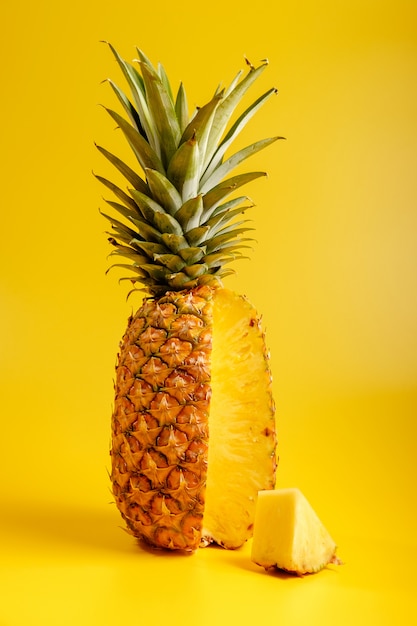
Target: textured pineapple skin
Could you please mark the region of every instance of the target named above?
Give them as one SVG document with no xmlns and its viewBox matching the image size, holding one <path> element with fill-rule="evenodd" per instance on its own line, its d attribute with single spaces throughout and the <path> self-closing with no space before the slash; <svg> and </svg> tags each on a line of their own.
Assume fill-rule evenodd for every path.
<svg viewBox="0 0 417 626">
<path fill-rule="evenodd" d="M 222 463 L 216 465 L 214 458 L 223 446 L 222 427 L 213 440 L 212 461 L 214 485 L 208 480 L 210 502 L 209 529 L 204 522 L 209 454 L 209 420 L 212 394 L 211 367 L 214 299 L 218 290 L 206 285 L 189 291 L 169 292 L 161 298 L 145 300 L 135 315 L 131 317 L 121 344 L 116 371 L 114 412 L 112 417 L 111 478 L 116 504 L 130 533 L 154 547 L 190 551 L 214 541 L 225 547 L 236 548 L 252 535 L 255 500 L 258 489 L 273 488 L 275 481 L 275 438 L 272 397 L 264 420 L 268 427 L 260 437 L 266 440 L 259 453 L 262 457 L 262 469 L 251 468 L 252 447 L 237 462 L 246 467 L 242 483 L 234 489 L 243 492 L 243 501 L 247 500 L 248 506 L 240 502 L 228 509 L 229 493 L 234 487 L 225 478 Z M 269 398 L 270 373 L 266 367 L 265 392 Z M 236 440 L 225 428 L 224 438 Z M 249 331 L 255 332 L 255 324 L 251 318 Z M 228 359 L 228 346 L 224 345 L 224 359 Z M 220 532 L 211 532 L 211 525 L 220 527 Z M 218 421 L 221 408 L 212 417 Z M 220 418 L 229 419 L 226 411 Z M 226 457 L 231 456 L 226 448 Z"/>
<path fill-rule="evenodd" d="M 207 472 L 208 416 L 210 397 L 210 373 L 212 288 L 204 287 L 193 291 L 168 293 L 158 300 L 147 299 L 131 319 L 121 344 L 117 368 L 114 411 L 112 419 L 111 476 L 116 503 L 129 530 L 133 535 L 161 548 L 193 550 L 200 544 L 204 506 L 204 490 Z"/>
</svg>

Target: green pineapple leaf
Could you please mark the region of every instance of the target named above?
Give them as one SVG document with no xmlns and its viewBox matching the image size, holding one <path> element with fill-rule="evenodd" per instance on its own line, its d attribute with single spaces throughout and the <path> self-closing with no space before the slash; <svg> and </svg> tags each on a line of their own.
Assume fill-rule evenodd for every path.
<svg viewBox="0 0 417 626">
<path fill-rule="evenodd" d="M 95 174 L 95 177 L 105 186 L 112 191 L 117 198 L 121 200 L 124 204 L 132 209 L 137 213 L 137 208 L 136 204 L 132 198 L 112 182 L 101 176 Z"/>
<path fill-rule="evenodd" d="M 143 264 L 140 269 L 147 274 L 151 278 L 156 281 L 162 284 L 166 284 L 168 276 L 171 272 L 165 266 L 154 264 Z"/>
<path fill-rule="evenodd" d="M 140 164 L 143 170 L 147 168 L 155 169 L 163 173 L 165 172 L 164 168 L 160 159 L 156 152 L 152 148 L 143 136 L 121 116 L 116 112 L 107 108 L 105 109 L 118 125 L 122 131 L 126 138 Z"/>
<path fill-rule="evenodd" d="M 142 77 L 135 67 L 123 60 L 112 45 L 108 44 L 119 65 L 126 80 L 130 88 L 137 110 L 138 115 L 144 132 L 144 136 L 158 156 L 161 157 L 159 142 L 159 138 L 153 125 L 146 100 L 144 82 Z"/>
<path fill-rule="evenodd" d="M 170 234 L 178 236 L 182 236 L 183 231 L 179 223 L 175 218 L 170 215 L 166 213 L 155 213 L 154 218 L 155 224 L 161 234 Z"/>
<path fill-rule="evenodd" d="M 215 186 L 243 161 L 250 156 L 270 145 L 278 139 L 278 137 L 274 137 L 258 141 L 237 152 L 221 165 L 215 169 L 213 173 L 200 188 L 200 192 L 204 194 Z"/>
<path fill-rule="evenodd" d="M 211 228 L 208 232 L 208 237 L 212 237 L 219 232 L 235 217 L 242 214 L 246 209 L 245 207 L 227 211 L 212 217 L 208 222 L 204 223 Z M 240 221 L 241 222 L 233 222 L 230 228 L 234 228 L 244 222 Z"/>
<path fill-rule="evenodd" d="M 242 186 L 262 176 L 266 176 L 266 172 L 250 172 L 237 175 L 221 182 L 207 192 L 203 197 L 204 210 L 213 212 L 218 207 L 222 200 Z"/>
<path fill-rule="evenodd" d="M 215 111 L 223 98 L 223 94 L 221 91 L 205 105 L 198 109 L 196 113 L 184 131 L 181 140 L 182 143 L 194 138 L 198 141 L 199 149 L 199 158 L 201 162 L 204 162 L 207 145 L 214 117 Z"/>
<path fill-rule="evenodd" d="M 193 279 L 195 279 L 205 274 L 207 274 L 207 272 L 209 268 L 208 267 L 205 263 L 197 263 L 197 264 L 185 266 L 184 271 L 186 275 Z"/>
<path fill-rule="evenodd" d="M 239 70 L 238 72 L 230 84 L 225 90 L 224 95 L 226 97 L 232 92 L 240 80 L 244 73 L 243 70 Z"/>
<path fill-rule="evenodd" d="M 140 265 L 144 263 L 148 262 L 149 258 L 143 254 L 139 254 L 136 250 L 129 246 L 125 246 L 117 244 L 116 240 L 110 241 L 115 248 L 109 255 L 109 257 L 117 256 L 121 256 L 131 260 L 131 262 L 136 264 L 136 266 Z"/>
<path fill-rule="evenodd" d="M 144 253 L 150 260 L 154 259 L 155 255 L 161 254 L 165 254 L 169 253 L 169 249 L 163 244 L 150 241 L 146 241 L 132 240 L 131 245 Z"/>
<path fill-rule="evenodd" d="M 217 108 L 213 122 L 206 153 L 206 158 L 203 167 L 203 171 L 205 171 L 216 151 L 223 134 L 235 109 L 247 91 L 265 69 L 268 64 L 265 62 L 256 68 L 251 66 L 249 71 L 244 78 L 237 83 L 226 97 Z"/>
<path fill-rule="evenodd" d="M 166 91 L 172 103 L 173 102 L 174 102 L 173 94 L 169 78 L 165 70 L 164 66 L 160 63 L 158 63 L 158 65 L 157 72 Z"/>
<path fill-rule="evenodd" d="M 205 253 L 205 247 L 189 247 L 179 250 L 179 254 L 183 259 L 187 265 L 195 264 L 202 259 Z"/>
<path fill-rule="evenodd" d="M 107 78 L 107 81 L 121 103 L 126 113 L 132 124 L 140 133 L 146 140 L 146 134 L 144 130 L 139 116 L 136 110 L 124 92 L 111 80 Z"/>
<path fill-rule="evenodd" d="M 183 203 L 198 194 L 200 165 L 199 156 L 199 148 L 197 140 L 193 137 L 180 145 L 178 149 L 173 156 L 168 167 L 167 176 L 172 183 L 181 194 Z"/>
<path fill-rule="evenodd" d="M 130 220 L 132 213 L 135 217 L 140 216 L 140 214 L 137 206 L 134 212 L 132 212 L 132 208 L 129 208 L 122 204 L 109 200 L 105 200 L 107 204 L 117 211 L 120 214 L 127 219 Z"/>
<path fill-rule="evenodd" d="M 209 254 L 220 249 L 223 249 L 223 244 L 229 242 L 232 238 L 233 240 L 241 234 L 255 229 L 247 228 L 240 228 L 238 229 L 233 229 L 228 232 L 223 233 L 217 235 L 211 239 L 206 240 L 205 244 L 208 255 Z"/>
<path fill-rule="evenodd" d="M 150 193 L 149 189 L 147 185 L 139 175 L 127 165 L 119 158 L 104 148 L 96 144 L 95 144 L 100 153 L 108 159 L 119 171 L 128 181 L 134 188 L 138 190 L 147 195 Z"/>
<path fill-rule="evenodd" d="M 182 249 L 189 247 L 188 241 L 183 235 L 179 235 L 174 233 L 165 232 L 162 233 L 160 238 L 166 247 L 175 254 L 179 254 Z"/>
<path fill-rule="evenodd" d="M 198 284 L 197 280 L 191 279 L 188 275 L 183 272 L 177 272 L 169 276 L 168 283 L 169 288 L 174 290 L 178 290 L 191 289 Z M 163 288 L 163 292 L 167 291 Z"/>
<path fill-rule="evenodd" d="M 100 210 L 100 214 L 108 220 L 109 220 L 111 224 L 113 229 L 118 233 L 118 237 L 123 241 L 127 243 L 137 236 L 138 233 L 133 230 L 125 224 L 116 219 L 112 216 L 107 215 L 107 214 Z"/>
<path fill-rule="evenodd" d="M 107 268 L 106 273 L 109 273 L 112 269 L 117 268 L 119 268 L 126 269 L 135 273 L 142 276 L 146 276 L 146 274 L 143 269 L 142 270 L 143 265 L 140 267 L 134 263 L 130 264 L 116 263 L 110 265 L 108 269 Z"/>
<path fill-rule="evenodd" d="M 201 221 L 200 221 L 204 211 L 203 198 L 201 193 L 184 203 L 175 215 L 176 220 L 180 223 L 185 232 L 186 232 L 200 225 Z"/>
<path fill-rule="evenodd" d="M 180 271 L 184 268 L 186 264 L 184 260 L 180 256 L 172 254 L 155 254 L 154 259 L 157 263 L 161 264 L 168 268 L 172 272 L 176 272 Z"/>
<path fill-rule="evenodd" d="M 240 249 L 253 249 L 253 247 L 241 243 L 245 238 L 238 238 L 238 244 L 232 241 L 226 242 L 229 244 L 222 246 L 219 252 L 216 251 L 209 254 L 206 254 L 202 257 L 204 262 L 211 267 L 216 260 L 218 255 L 222 256 L 226 254 L 227 258 L 231 257 L 241 257 Z"/>
<path fill-rule="evenodd" d="M 191 247 L 200 246 L 205 240 L 208 232 L 210 228 L 209 226 L 200 226 L 192 229 L 186 232 L 186 239 L 188 243 Z"/>
<path fill-rule="evenodd" d="M 243 206 L 241 210 L 245 210 L 253 207 L 254 205 L 252 201 L 246 196 L 240 196 L 228 201 L 223 204 L 217 204 L 212 208 L 208 210 L 204 210 L 202 218 L 200 223 L 206 223 L 212 217 L 223 213 L 227 213 L 244 202 L 250 202 L 250 204 Z"/>
<path fill-rule="evenodd" d="M 248 259 L 249 257 L 243 255 L 238 252 L 231 254 L 217 253 L 205 256 L 204 261 L 210 269 L 217 267 L 221 267 L 228 263 L 243 259 Z"/>
<path fill-rule="evenodd" d="M 131 238 L 134 239 L 138 237 L 138 235 L 145 241 L 155 242 L 157 243 L 161 241 L 161 233 L 154 227 L 144 220 L 131 216 L 130 219 L 133 224 L 137 227 L 138 231 L 137 233 L 134 233 L 134 237 Z"/>
<path fill-rule="evenodd" d="M 180 194 L 171 182 L 162 174 L 156 170 L 148 169 L 145 172 L 147 177 L 147 181 L 152 194 L 155 199 L 169 214 L 174 215 L 182 205 L 182 199 Z"/>
<path fill-rule="evenodd" d="M 181 134 L 183 134 L 189 122 L 188 104 L 184 86 L 182 82 L 181 82 L 178 90 L 175 102 L 175 109 L 178 121 Z"/>
<path fill-rule="evenodd" d="M 247 108 L 232 126 L 216 150 L 210 163 L 201 180 L 202 186 L 212 174 L 222 161 L 223 157 L 228 149 L 249 121 L 266 101 L 273 95 L 279 92 L 273 87 L 265 93 Z"/>
<path fill-rule="evenodd" d="M 181 133 L 173 101 L 171 95 L 167 91 L 164 84 L 154 68 L 145 61 L 141 59 L 140 63 L 145 87 L 148 106 L 155 127 L 161 141 L 161 159 L 165 167 L 166 167 L 177 149 L 181 138 Z"/>
<path fill-rule="evenodd" d="M 147 196 L 139 191 L 130 188 L 130 192 L 136 203 L 139 208 L 142 215 L 145 220 L 151 223 L 154 223 L 154 217 L 156 213 L 164 213 L 163 207 L 150 197 Z"/>
</svg>

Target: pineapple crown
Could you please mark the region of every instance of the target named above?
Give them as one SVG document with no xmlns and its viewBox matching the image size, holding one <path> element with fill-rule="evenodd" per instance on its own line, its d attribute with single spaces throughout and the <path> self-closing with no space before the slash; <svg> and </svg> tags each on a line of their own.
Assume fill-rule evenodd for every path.
<svg viewBox="0 0 417 626">
<path fill-rule="evenodd" d="M 131 64 L 122 59 L 114 47 L 109 44 L 131 92 L 130 98 L 111 80 L 107 80 L 122 106 L 125 116 L 105 107 L 123 134 L 140 166 L 140 174 L 106 149 L 97 145 L 98 149 L 124 177 L 129 184 L 127 192 L 102 176 L 95 175 L 114 195 L 115 200 L 104 200 L 123 217 L 123 221 L 101 212 L 112 223 L 108 241 L 115 247 L 111 254 L 128 259 L 129 263 L 115 263 L 111 266 L 130 270 L 134 274 L 121 280 L 132 280 L 135 289 L 158 297 L 169 291 L 187 290 L 203 284 L 215 285 L 234 270 L 225 267 L 229 262 L 243 257 L 242 250 L 251 239 L 243 236 L 248 230 L 247 219 L 238 219 L 252 204 L 248 197 L 234 194 L 241 186 L 266 174 L 260 171 L 230 175 L 231 171 L 248 157 L 282 137 L 276 137 L 260 140 L 227 157 L 226 152 L 248 121 L 277 90 L 271 88 L 249 106 L 228 128 L 235 109 L 249 88 L 265 69 L 267 60 L 255 67 L 248 63 L 248 73 L 239 72 L 227 89 L 217 88 L 212 99 L 189 116 L 186 94 L 182 82 L 174 98 L 166 72 L 160 63 L 156 69 L 142 51 L 137 49 L 138 58 Z"/>
</svg>

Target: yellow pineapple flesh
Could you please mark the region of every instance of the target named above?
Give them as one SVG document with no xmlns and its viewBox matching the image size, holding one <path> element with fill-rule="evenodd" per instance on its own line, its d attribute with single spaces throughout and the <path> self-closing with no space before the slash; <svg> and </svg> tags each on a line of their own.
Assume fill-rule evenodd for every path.
<svg viewBox="0 0 417 626">
<path fill-rule="evenodd" d="M 213 541 L 227 548 L 238 548 L 252 535 L 257 494 L 260 489 L 270 489 L 274 487 L 276 462 L 275 451 L 276 442 L 275 435 L 274 408 L 271 392 L 271 377 L 261 322 L 254 307 L 243 297 L 225 289 L 219 289 L 214 299 L 214 314 L 211 384 L 212 392 L 209 427 L 210 439 L 203 537 L 204 541 Z"/>
<path fill-rule="evenodd" d="M 336 554 L 336 544 L 312 507 L 309 502 L 299 489 L 293 488 L 261 491 L 258 496 L 251 556 L 252 561 L 266 569 L 276 568 L 300 575 L 318 572 L 330 563 L 337 564 L 341 563 Z"/>
</svg>

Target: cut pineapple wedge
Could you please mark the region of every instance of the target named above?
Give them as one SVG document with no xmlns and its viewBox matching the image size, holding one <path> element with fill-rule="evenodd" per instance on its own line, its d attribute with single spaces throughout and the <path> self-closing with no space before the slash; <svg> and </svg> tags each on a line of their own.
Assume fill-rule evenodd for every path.
<svg viewBox="0 0 417 626">
<path fill-rule="evenodd" d="M 336 556 L 336 544 L 326 529 L 308 501 L 299 489 L 293 488 L 259 491 L 257 502 L 251 558 L 253 562 L 267 569 L 276 568 L 301 575 L 309 573 L 314 573 L 320 570 L 330 563 L 337 564 L 341 563 Z"/>
</svg>

